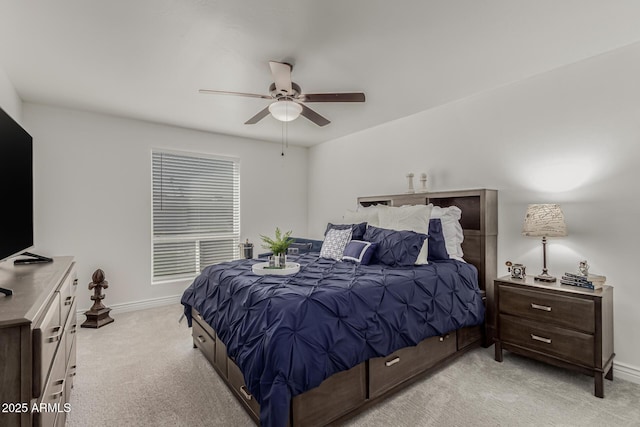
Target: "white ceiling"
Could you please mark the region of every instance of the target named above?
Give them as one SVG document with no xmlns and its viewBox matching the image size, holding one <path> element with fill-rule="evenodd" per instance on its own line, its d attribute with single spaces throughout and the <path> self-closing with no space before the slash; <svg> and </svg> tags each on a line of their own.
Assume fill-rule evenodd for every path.
<svg viewBox="0 0 640 427">
<path fill-rule="evenodd" d="M 365 91 L 368 100 L 363 104 L 316 103 L 308 105 L 333 122 L 322 129 L 301 117 L 288 125 L 289 143 L 309 146 L 460 99 L 609 51 L 640 40 L 640 3 L 636 0 L 395 0 L 108 0 L 0 0 L 0 64 L 24 101 L 51 104 L 227 134 L 280 142 L 283 125 L 269 116 L 254 126 L 242 124 L 270 102 L 264 99 L 197 94 L 199 88 L 267 94 L 271 79 L 268 60 L 286 61 L 294 64 L 293 79 L 307 92 Z"/>
</svg>

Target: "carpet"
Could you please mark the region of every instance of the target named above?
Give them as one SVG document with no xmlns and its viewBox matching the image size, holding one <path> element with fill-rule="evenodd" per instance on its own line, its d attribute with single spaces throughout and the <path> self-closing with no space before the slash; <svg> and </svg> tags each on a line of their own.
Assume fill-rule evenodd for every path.
<svg viewBox="0 0 640 427">
<path fill-rule="evenodd" d="M 70 400 L 71 408 L 66 425 L 72 427 L 117 426 L 252 426 L 252 421 L 201 353 L 192 346 L 191 331 L 184 322 L 177 324 L 183 306 L 173 305 L 114 315 L 115 322 L 99 329 L 77 328 L 77 372 Z M 605 399 L 593 397 L 593 378 L 546 365 L 505 351 L 503 363 L 494 362 L 491 348 L 472 350 L 455 361 L 347 422 L 348 426 L 640 426 L 640 385 L 619 379 L 605 380 Z"/>
</svg>

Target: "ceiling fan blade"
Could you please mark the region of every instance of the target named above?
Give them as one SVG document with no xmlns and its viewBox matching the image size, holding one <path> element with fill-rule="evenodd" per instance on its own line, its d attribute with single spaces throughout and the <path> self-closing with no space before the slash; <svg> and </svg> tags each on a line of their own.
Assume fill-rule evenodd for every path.
<svg viewBox="0 0 640 427">
<path fill-rule="evenodd" d="M 308 94 L 304 94 L 300 97 L 303 102 L 365 102 L 365 94 L 361 92 L 355 92 L 353 93 L 326 93 Z"/>
<path fill-rule="evenodd" d="M 273 61 L 270 61 L 269 64 L 277 91 L 286 95 L 292 94 L 291 73 L 291 65 L 286 63 L 282 63 Z"/>
<path fill-rule="evenodd" d="M 313 110 L 303 104 L 298 104 L 302 106 L 302 110 L 301 115 L 319 126 L 324 126 L 329 125 L 330 121 Z"/>
<path fill-rule="evenodd" d="M 215 94 L 230 95 L 248 97 L 267 99 L 273 99 L 271 96 L 258 94 L 246 93 L 237 92 L 223 91 L 200 89 L 198 92 L 202 94 Z"/>
<path fill-rule="evenodd" d="M 261 120 L 265 117 L 271 113 L 269 111 L 268 106 L 266 107 L 251 118 L 244 123 L 246 124 L 255 124 Z"/>
</svg>

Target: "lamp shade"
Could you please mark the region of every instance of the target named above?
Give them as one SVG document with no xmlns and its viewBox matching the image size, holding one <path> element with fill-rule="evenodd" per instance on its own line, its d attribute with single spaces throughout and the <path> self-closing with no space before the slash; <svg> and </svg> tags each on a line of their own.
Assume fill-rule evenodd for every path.
<svg viewBox="0 0 640 427">
<path fill-rule="evenodd" d="M 563 237 L 568 235 L 563 212 L 558 204 L 530 204 L 528 207 L 522 230 L 522 235 L 534 237 Z"/>
<path fill-rule="evenodd" d="M 268 108 L 270 112 L 274 118 L 280 121 L 287 122 L 294 120 L 299 117 L 299 116 L 302 111 L 302 106 L 296 102 L 288 100 L 280 100 L 270 104 Z"/>
</svg>

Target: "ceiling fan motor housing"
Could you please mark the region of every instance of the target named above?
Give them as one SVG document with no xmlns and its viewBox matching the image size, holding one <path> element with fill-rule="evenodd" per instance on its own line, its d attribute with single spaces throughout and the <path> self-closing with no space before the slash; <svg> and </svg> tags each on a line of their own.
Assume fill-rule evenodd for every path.
<svg viewBox="0 0 640 427">
<path fill-rule="evenodd" d="M 291 82 L 291 86 L 292 90 L 291 93 L 287 93 L 285 90 L 277 91 L 275 83 L 271 83 L 269 87 L 269 92 L 271 96 L 277 99 L 284 97 L 297 99 L 301 93 L 301 89 L 299 85 L 295 82 Z"/>
</svg>

